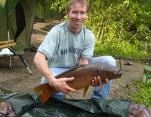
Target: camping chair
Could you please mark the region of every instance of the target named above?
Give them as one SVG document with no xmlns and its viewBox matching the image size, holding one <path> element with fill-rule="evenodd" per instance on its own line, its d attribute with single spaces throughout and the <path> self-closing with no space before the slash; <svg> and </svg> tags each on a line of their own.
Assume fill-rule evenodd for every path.
<svg viewBox="0 0 151 117">
<path fill-rule="evenodd" d="M 9 41 L 0 41 L 0 49 L 2 49 L 0 53 L 0 57 L 9 56 L 10 59 L 10 62 L 9 62 L 10 63 L 9 66 L 11 67 L 11 57 L 13 55 L 13 53 L 11 53 L 9 49 L 12 46 L 16 45 L 16 43 L 13 40 L 10 41 L 10 40 Z M 4 49 L 5 49 L 5 50 Z M 4 50 L 4 51 L 3 51 Z M 9 51 L 8 50 L 9 50 Z"/>
<path fill-rule="evenodd" d="M 30 45 L 31 35 L 33 24 L 35 12 L 36 8 L 37 0 L 0 0 L 0 15 L 1 19 L 0 24 L 0 49 L 3 49 L 8 48 L 13 54 L 7 56 L 11 56 L 10 57 L 10 67 L 11 65 L 11 57 L 14 56 L 19 56 L 20 59 L 28 70 L 30 74 L 31 73 L 32 73 L 25 60 L 23 57 L 24 49 L 28 47 Z M 8 55 L 4 55 L 6 56 Z"/>
<path fill-rule="evenodd" d="M 6 48 L 16 45 L 15 41 L 13 40 L 10 40 L 6 41 L 0 41 L 0 49 L 5 48 Z"/>
<path fill-rule="evenodd" d="M 4 50 L 3 49 L 7 50 L 5 49 L 9 50 L 11 50 L 5 53 L 4 51 L 1 55 L 0 53 L 0 57 L 5 57 L 5 56 L 9 57 L 9 61 L 10 59 L 9 63 L 10 69 L 11 67 L 11 57 L 14 56 L 19 56 L 20 59 L 23 63 L 25 67 L 26 67 L 30 74 L 32 74 L 32 72 L 29 67 L 25 60 L 22 56 L 23 55 L 17 55 L 13 49 L 12 47 L 16 45 L 16 42 L 13 40 L 7 39 L 9 40 L 7 41 L 0 41 L 0 49 Z M 9 32 L 8 34 L 8 38 L 9 38 Z"/>
</svg>

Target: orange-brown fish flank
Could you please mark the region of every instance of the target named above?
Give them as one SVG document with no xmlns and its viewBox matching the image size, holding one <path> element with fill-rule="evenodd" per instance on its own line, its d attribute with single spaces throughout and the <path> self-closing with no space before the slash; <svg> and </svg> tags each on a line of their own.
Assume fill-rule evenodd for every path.
<svg viewBox="0 0 151 117">
<path fill-rule="evenodd" d="M 67 77 L 74 77 L 74 80 L 70 82 L 67 83 L 69 86 L 77 90 L 82 89 L 84 89 L 84 94 L 83 92 L 84 96 L 88 88 L 91 84 L 91 82 L 94 77 L 99 75 L 101 78 L 101 82 L 104 82 L 106 78 L 107 79 L 110 80 L 120 78 L 122 74 L 121 70 L 116 67 L 114 67 L 110 65 L 102 64 L 98 63 L 96 64 L 91 64 L 79 66 L 74 68 L 70 70 L 60 74 L 56 76 L 56 78 Z M 40 95 L 40 100 L 42 104 L 46 103 L 51 96 L 57 91 L 47 83 L 38 86 L 33 89 L 36 94 Z"/>
</svg>

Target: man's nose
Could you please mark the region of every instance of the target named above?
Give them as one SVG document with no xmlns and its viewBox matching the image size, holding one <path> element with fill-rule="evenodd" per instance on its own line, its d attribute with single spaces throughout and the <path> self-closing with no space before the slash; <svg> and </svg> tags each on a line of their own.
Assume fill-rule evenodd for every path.
<svg viewBox="0 0 151 117">
<path fill-rule="evenodd" d="M 81 19 L 82 15 L 79 13 L 78 12 L 76 17 L 77 19 Z"/>
</svg>

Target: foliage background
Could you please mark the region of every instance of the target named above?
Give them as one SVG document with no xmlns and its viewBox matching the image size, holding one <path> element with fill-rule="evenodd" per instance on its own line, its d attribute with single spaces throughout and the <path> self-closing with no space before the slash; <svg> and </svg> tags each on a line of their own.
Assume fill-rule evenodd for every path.
<svg viewBox="0 0 151 117">
<path fill-rule="evenodd" d="M 94 32 L 97 41 L 95 51 L 95 55 L 111 55 L 116 57 L 133 58 L 137 59 L 144 58 L 145 58 L 151 55 L 151 6 L 151 1 L 149 0 L 96 0 L 88 0 L 90 8 L 89 9 L 88 17 L 85 23 L 86 26 Z M 54 18 L 58 18 L 63 19 L 65 15 L 65 10 L 67 3 L 68 0 L 39 0 L 37 7 L 36 16 L 36 17 L 45 19 Z"/>
</svg>

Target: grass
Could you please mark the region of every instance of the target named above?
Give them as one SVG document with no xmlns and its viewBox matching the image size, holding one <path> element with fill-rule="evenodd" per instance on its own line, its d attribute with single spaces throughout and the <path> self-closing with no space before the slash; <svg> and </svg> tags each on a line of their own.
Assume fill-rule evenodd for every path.
<svg viewBox="0 0 151 117">
<path fill-rule="evenodd" d="M 138 81 L 133 81 L 132 83 L 128 85 L 126 92 L 127 95 L 125 96 L 129 99 L 132 100 L 137 103 L 140 104 L 142 104 L 146 106 L 151 109 L 151 83 L 147 83 L 142 81 L 143 80 L 136 80 Z"/>
</svg>

